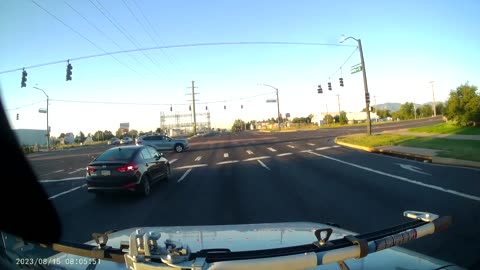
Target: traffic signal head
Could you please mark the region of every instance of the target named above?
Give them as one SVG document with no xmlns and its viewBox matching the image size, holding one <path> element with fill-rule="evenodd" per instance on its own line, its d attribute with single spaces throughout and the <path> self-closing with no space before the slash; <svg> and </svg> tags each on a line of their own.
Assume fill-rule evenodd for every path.
<svg viewBox="0 0 480 270">
<path fill-rule="evenodd" d="M 28 73 L 23 69 L 22 74 L 21 87 L 23 87 L 21 88 L 26 87 L 27 77 Z"/>
<path fill-rule="evenodd" d="M 19 120 L 19 114 L 17 112 L 16 119 L 17 120 Z"/>
<path fill-rule="evenodd" d="M 226 105 L 224 105 L 224 109 L 226 109 Z"/>
<path fill-rule="evenodd" d="M 331 82 L 328 82 L 328 90 L 332 91 L 330 90 L 332 90 Z"/>
<path fill-rule="evenodd" d="M 69 62 L 67 65 L 66 76 L 66 81 L 71 81 L 72 79 L 72 66 Z"/>
<path fill-rule="evenodd" d="M 370 103 L 370 97 L 368 91 L 365 95 L 366 101 L 368 103 Z"/>
<path fill-rule="evenodd" d="M 208 106 L 206 106 L 205 109 L 208 110 Z"/>
<path fill-rule="evenodd" d="M 343 78 L 339 78 L 339 82 L 341 87 L 344 87 Z"/>
<path fill-rule="evenodd" d="M 319 94 L 323 93 L 323 91 L 321 85 L 318 85 L 318 87 L 317 91 Z"/>
<path fill-rule="evenodd" d="M 172 106 L 170 106 L 170 110 L 172 113 Z"/>
<path fill-rule="evenodd" d="M 241 109 L 243 109 L 243 105 L 241 105 Z"/>
<path fill-rule="evenodd" d="M 189 105 L 189 111 L 191 111 L 191 105 Z"/>
</svg>

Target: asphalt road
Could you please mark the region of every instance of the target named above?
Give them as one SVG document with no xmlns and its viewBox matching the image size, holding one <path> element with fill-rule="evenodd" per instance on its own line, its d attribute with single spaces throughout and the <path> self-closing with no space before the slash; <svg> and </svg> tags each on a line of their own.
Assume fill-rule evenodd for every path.
<svg viewBox="0 0 480 270">
<path fill-rule="evenodd" d="M 60 151 L 30 155 L 29 159 L 41 182 L 57 209 L 63 223 L 63 240 L 83 242 L 91 239 L 91 233 L 142 226 L 208 225 L 305 221 L 316 222 L 335 222 L 343 228 L 360 233 L 373 231 L 407 221 L 402 215 L 404 210 L 417 210 L 453 216 L 455 222 L 449 230 L 412 242 L 404 247 L 472 269 L 480 268 L 479 244 L 480 202 L 480 170 L 431 164 L 353 150 L 335 145 L 333 141 L 337 135 L 365 132 L 366 127 L 348 127 L 341 128 L 279 133 L 248 132 L 213 134 L 190 139 L 191 148 L 183 153 L 165 153 L 172 164 L 173 174 L 170 181 L 157 184 L 148 198 L 119 195 L 100 199 L 86 192 L 84 179 L 85 167 L 92 158 L 111 146 L 86 147 L 67 151 Z M 373 131 L 419 126 L 439 122 L 439 118 L 410 122 L 403 122 L 374 126 Z"/>
</svg>

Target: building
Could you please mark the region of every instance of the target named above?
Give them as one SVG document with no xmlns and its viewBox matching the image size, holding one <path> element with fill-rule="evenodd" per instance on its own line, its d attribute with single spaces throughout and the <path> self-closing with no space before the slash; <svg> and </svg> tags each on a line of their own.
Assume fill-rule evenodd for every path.
<svg viewBox="0 0 480 270">
<path fill-rule="evenodd" d="M 46 130 L 23 129 L 22 129 L 15 129 L 17 130 L 13 130 L 16 136 L 18 141 L 21 146 L 33 146 L 37 145 L 42 146 L 47 146 L 47 143 Z"/>
</svg>

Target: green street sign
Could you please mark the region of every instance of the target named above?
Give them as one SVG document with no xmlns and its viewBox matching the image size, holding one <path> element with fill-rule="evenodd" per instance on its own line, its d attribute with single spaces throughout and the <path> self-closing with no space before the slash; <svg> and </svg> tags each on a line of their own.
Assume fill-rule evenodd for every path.
<svg viewBox="0 0 480 270">
<path fill-rule="evenodd" d="M 360 65 L 354 65 L 356 66 L 352 66 L 351 69 L 351 74 L 352 74 L 362 71 L 362 66 Z"/>
</svg>

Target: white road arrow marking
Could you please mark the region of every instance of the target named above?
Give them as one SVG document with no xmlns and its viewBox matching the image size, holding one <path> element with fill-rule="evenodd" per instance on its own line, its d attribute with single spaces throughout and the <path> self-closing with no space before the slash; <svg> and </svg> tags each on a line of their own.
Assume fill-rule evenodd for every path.
<svg viewBox="0 0 480 270">
<path fill-rule="evenodd" d="M 250 150 L 245 151 L 250 155 L 252 155 L 254 153 Z"/>
<path fill-rule="evenodd" d="M 420 171 L 423 169 L 410 165 L 406 164 L 402 164 L 396 163 L 398 165 L 402 168 L 408 170 L 422 174 L 431 176 L 431 174 L 423 172 L 424 171 Z"/>
</svg>

